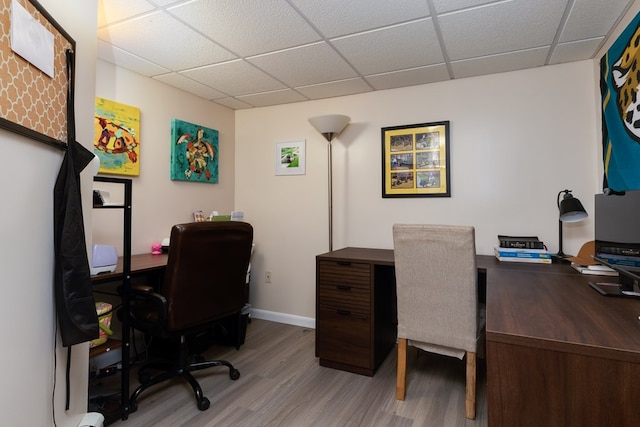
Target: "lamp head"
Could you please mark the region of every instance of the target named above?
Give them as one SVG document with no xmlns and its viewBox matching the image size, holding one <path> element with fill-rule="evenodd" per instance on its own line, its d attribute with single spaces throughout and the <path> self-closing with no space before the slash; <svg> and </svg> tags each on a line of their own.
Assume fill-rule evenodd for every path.
<svg viewBox="0 0 640 427">
<path fill-rule="evenodd" d="M 326 138 L 329 143 L 346 127 L 350 120 L 350 117 L 343 115 L 336 115 L 327 115 L 311 117 L 308 120 L 313 127 Z"/>
<path fill-rule="evenodd" d="M 559 191 L 558 196 L 559 219 L 563 222 L 578 222 L 588 217 L 588 215 L 581 202 L 571 194 L 572 190 L 568 190 Z M 560 195 L 564 193 L 564 195 L 561 202 Z"/>
</svg>

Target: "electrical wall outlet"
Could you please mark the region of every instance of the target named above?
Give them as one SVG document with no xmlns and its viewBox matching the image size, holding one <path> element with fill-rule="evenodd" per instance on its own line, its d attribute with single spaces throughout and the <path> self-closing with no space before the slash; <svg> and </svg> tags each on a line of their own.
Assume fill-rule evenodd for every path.
<svg viewBox="0 0 640 427">
<path fill-rule="evenodd" d="M 271 283 L 271 271 L 265 271 L 265 283 Z"/>
</svg>

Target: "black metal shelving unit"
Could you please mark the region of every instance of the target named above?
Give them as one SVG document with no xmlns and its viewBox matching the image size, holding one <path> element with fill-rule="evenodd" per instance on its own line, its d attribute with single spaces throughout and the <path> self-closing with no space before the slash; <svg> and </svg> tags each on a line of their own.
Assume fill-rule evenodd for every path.
<svg viewBox="0 0 640 427">
<path fill-rule="evenodd" d="M 129 373 L 130 363 L 130 331 L 128 314 L 130 310 L 131 262 L 132 205 L 132 179 L 100 176 L 94 176 L 94 182 L 99 182 L 120 184 L 124 186 L 124 204 L 94 205 L 94 209 L 117 209 L 123 211 L 123 250 L 122 261 L 123 265 L 122 284 L 120 287 L 120 295 L 122 311 L 121 321 L 122 325 L 121 365 L 120 392 L 120 399 L 119 410 L 114 414 L 103 414 L 107 422 L 122 418 L 123 420 L 128 418 L 129 410 L 129 387 L 130 377 Z"/>
</svg>

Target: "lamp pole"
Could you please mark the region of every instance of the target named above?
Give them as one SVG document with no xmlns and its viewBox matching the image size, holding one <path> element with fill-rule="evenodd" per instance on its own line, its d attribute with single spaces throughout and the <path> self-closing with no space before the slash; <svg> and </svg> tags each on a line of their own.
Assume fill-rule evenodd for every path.
<svg viewBox="0 0 640 427">
<path fill-rule="evenodd" d="M 349 116 L 339 115 L 326 115 L 324 116 L 320 116 L 312 117 L 308 119 L 310 123 L 319 133 L 323 135 L 328 142 L 328 208 L 329 242 L 329 251 L 333 251 L 333 213 L 332 190 L 332 140 L 346 127 L 350 120 Z"/>
<path fill-rule="evenodd" d="M 328 215 L 329 237 L 329 251 L 331 252 L 333 249 L 333 217 L 332 194 L 332 150 L 331 135 L 327 136 L 328 142 Z"/>
</svg>

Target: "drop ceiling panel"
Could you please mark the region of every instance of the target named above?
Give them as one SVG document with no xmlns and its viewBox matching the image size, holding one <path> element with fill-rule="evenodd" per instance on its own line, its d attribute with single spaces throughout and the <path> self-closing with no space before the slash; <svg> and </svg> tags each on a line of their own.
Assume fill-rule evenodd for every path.
<svg viewBox="0 0 640 427">
<path fill-rule="evenodd" d="M 236 54 L 245 57 L 287 48 L 320 40 L 319 36 L 291 6 L 284 0 L 257 1 L 253 0 L 219 0 L 213 1 L 197 0 L 167 9 L 170 13 L 191 25 L 196 29 Z"/>
<path fill-rule="evenodd" d="M 102 27 L 108 23 L 112 23 L 120 21 L 124 19 L 132 17 L 142 13 L 151 11 L 155 8 L 151 3 L 145 0 L 98 0 L 98 28 Z"/>
<path fill-rule="evenodd" d="M 258 93 L 276 90 L 286 88 L 284 85 L 248 63 L 238 60 L 220 64 L 184 71 L 182 74 L 215 89 L 232 96 L 245 95 L 253 93 Z"/>
<path fill-rule="evenodd" d="M 289 86 L 299 86 L 357 77 L 357 75 L 351 66 L 347 63 L 325 42 L 305 46 L 250 58 L 247 60 Z"/>
<path fill-rule="evenodd" d="M 356 94 L 359 93 L 369 92 L 373 89 L 362 79 L 358 78 L 323 84 L 302 87 L 296 88 L 297 91 L 310 99 L 319 99 Z"/>
<path fill-rule="evenodd" d="M 121 67 L 135 72 L 148 77 L 169 72 L 170 70 L 152 63 L 136 56 L 124 50 L 115 47 L 99 40 L 97 50 L 98 56 L 99 58 L 111 63 L 116 64 Z"/>
<path fill-rule="evenodd" d="M 500 2 L 460 12 L 452 13 L 439 17 L 440 26 L 447 51 L 451 60 L 457 60 L 544 46 L 550 46 L 554 38 L 564 12 L 565 1 L 549 0 L 515 0 L 510 2 Z"/>
<path fill-rule="evenodd" d="M 549 49 L 547 48 L 538 48 L 511 53 L 495 55 L 472 59 L 457 61 L 453 61 L 451 65 L 453 72 L 455 78 L 463 78 L 505 72 L 537 67 L 544 65 Z"/>
<path fill-rule="evenodd" d="M 378 0 L 353 0 L 349 1 L 339 0 L 289 0 L 305 16 L 306 16 L 325 37 L 332 38 L 417 19 L 430 16 L 427 3 L 423 0 L 406 0 L 400 1 Z"/>
<path fill-rule="evenodd" d="M 436 64 L 444 61 L 443 55 L 438 43 L 432 20 L 428 18 L 422 20 L 359 34 L 331 40 L 331 42 L 338 50 L 355 68 L 359 73 L 366 75 Z"/>
<path fill-rule="evenodd" d="M 436 65 L 392 72 L 366 76 L 365 80 L 376 90 L 380 90 L 403 87 L 430 83 L 447 80 L 450 78 L 448 70 L 445 64 L 438 64 Z"/>
<path fill-rule="evenodd" d="M 560 38 L 560 42 L 565 42 L 604 36 L 609 32 L 611 28 L 616 22 L 621 13 L 625 10 L 628 4 L 627 0 L 581 0 L 574 3 L 569 15 L 564 29 Z"/>
<path fill-rule="evenodd" d="M 260 107 L 284 104 L 308 100 L 307 98 L 291 89 L 282 90 L 251 95 L 238 96 L 237 99 L 245 102 L 255 107 Z"/>
<path fill-rule="evenodd" d="M 491 3 L 495 3 L 497 0 L 432 0 L 433 3 L 438 14 L 465 9 Z"/>
<path fill-rule="evenodd" d="M 230 97 L 228 98 L 224 98 L 215 100 L 214 102 L 218 104 L 222 105 L 228 108 L 235 110 L 251 108 L 254 106 L 241 101 L 236 98 L 232 98 Z"/>
<path fill-rule="evenodd" d="M 195 31 L 163 12 L 156 12 L 138 18 L 106 29 L 99 30 L 98 37 L 117 47 L 125 46 L 129 52 L 156 64 L 172 70 L 181 70 L 223 61 L 235 58 L 231 53 L 225 50 Z M 187 45 L 189 50 L 185 52 Z"/>
<path fill-rule="evenodd" d="M 593 56 L 598 50 L 604 39 L 603 37 L 594 39 L 572 42 L 560 44 L 556 46 L 549 61 L 549 64 L 557 64 L 582 60 L 585 58 Z"/>
<path fill-rule="evenodd" d="M 228 95 L 195 81 L 185 76 L 178 73 L 169 73 L 153 77 L 157 80 L 190 93 L 199 93 L 201 97 L 211 100 L 227 97 Z"/>
</svg>

